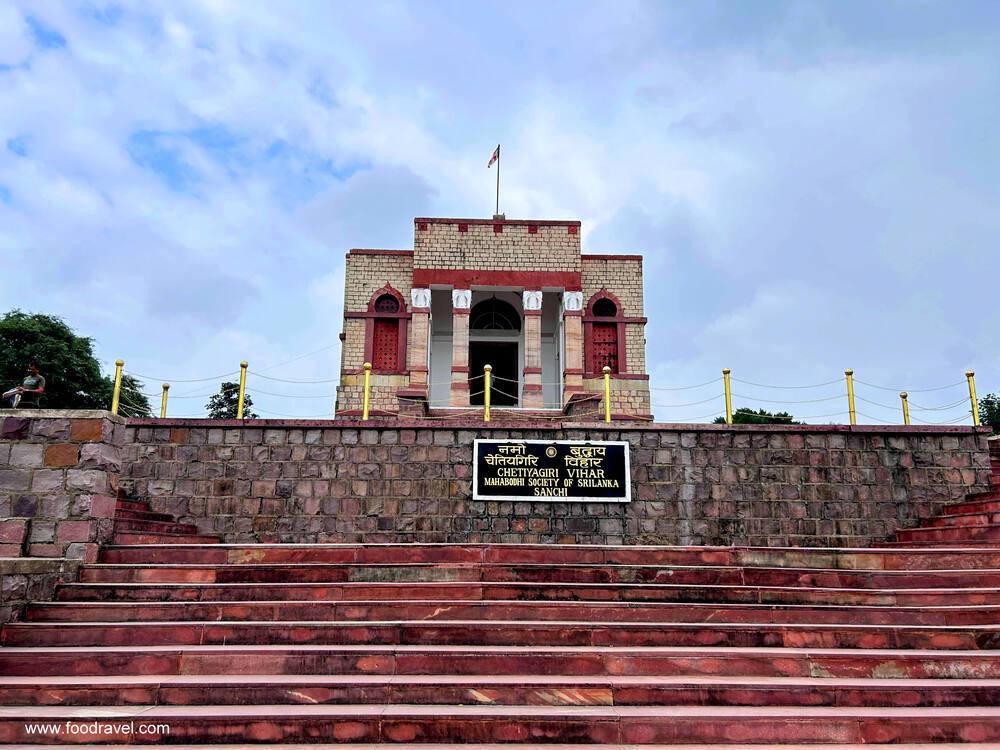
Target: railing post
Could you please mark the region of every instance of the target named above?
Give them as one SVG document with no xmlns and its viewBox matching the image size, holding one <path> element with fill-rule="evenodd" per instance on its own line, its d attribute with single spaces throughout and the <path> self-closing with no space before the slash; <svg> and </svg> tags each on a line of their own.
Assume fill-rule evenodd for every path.
<svg viewBox="0 0 1000 750">
<path fill-rule="evenodd" d="M 243 419 L 245 392 L 248 363 L 247 361 L 240 361 L 240 374 L 238 398 L 237 411 L 237 419 Z"/>
<path fill-rule="evenodd" d="M 113 393 L 111 408 L 112 414 L 118 415 L 124 362 L 121 358 L 115 361 L 116 368 L 115 371 Z"/>
<path fill-rule="evenodd" d="M 731 372 L 730 368 L 723 368 L 722 372 L 724 377 L 725 404 L 726 414 L 726 425 L 733 425 L 732 400 L 730 376 Z"/>
<path fill-rule="evenodd" d="M 611 415 L 611 394 L 610 381 L 611 369 L 608 365 L 603 367 L 604 383 L 604 421 L 609 424 L 612 420 Z"/>
<path fill-rule="evenodd" d="M 908 400 L 908 394 L 905 390 L 899 393 L 901 401 L 904 423 L 906 426 L 911 424 L 909 411 Z"/>
<path fill-rule="evenodd" d="M 165 418 L 167 413 L 168 393 L 170 386 L 168 383 L 162 383 L 162 389 L 161 404 L 160 417 Z"/>
<path fill-rule="evenodd" d="M 850 425 L 856 425 L 856 415 L 854 389 L 853 378 L 854 369 L 845 369 L 845 373 L 847 385 L 847 389 L 849 409 Z"/>
<path fill-rule="evenodd" d="M 362 420 L 366 422 L 369 418 L 370 390 L 370 381 L 372 366 L 368 361 L 363 364 L 364 372 L 363 401 L 363 407 Z"/>
<path fill-rule="evenodd" d="M 974 379 L 974 371 L 969 370 L 965 372 L 967 378 L 971 404 L 972 409 L 973 423 L 976 427 L 981 425 Z"/>
<path fill-rule="evenodd" d="M 487 363 L 484 367 L 484 422 L 490 422 L 491 420 L 490 410 L 491 400 L 491 376 L 492 366 Z"/>
</svg>

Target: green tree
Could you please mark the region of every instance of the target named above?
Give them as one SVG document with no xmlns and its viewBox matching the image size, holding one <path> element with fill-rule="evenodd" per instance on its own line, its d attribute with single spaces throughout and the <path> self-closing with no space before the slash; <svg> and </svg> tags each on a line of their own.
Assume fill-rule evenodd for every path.
<svg viewBox="0 0 1000 750">
<path fill-rule="evenodd" d="M 1000 434 L 1000 394 L 995 393 L 991 393 L 979 399 L 978 404 L 981 424 L 991 427 L 994 434 Z"/>
<path fill-rule="evenodd" d="M 102 375 L 98 361 L 94 356 L 91 338 L 77 335 L 60 317 L 43 314 L 30 314 L 14 309 L 0 318 L 0 384 L 3 391 L 22 382 L 27 364 L 32 360 L 36 361 L 47 383 L 40 403 L 44 408 L 67 409 L 106 409 L 110 407 L 112 384 L 109 378 Z"/>
<path fill-rule="evenodd" d="M 219 393 L 212 396 L 206 406 L 209 418 L 220 419 L 237 419 L 237 414 L 239 387 L 238 383 L 226 381 L 221 384 Z M 255 419 L 259 417 L 251 409 L 253 402 L 249 393 L 245 393 L 243 419 Z"/>
<path fill-rule="evenodd" d="M 733 415 L 733 424 L 800 424 L 802 423 L 794 421 L 794 417 L 786 412 L 780 412 L 772 413 L 762 409 L 755 411 L 749 408 L 744 407 L 736 409 Z M 720 416 L 714 420 L 714 424 L 726 424 L 726 418 Z"/>
<path fill-rule="evenodd" d="M 120 393 L 119 414 L 128 417 L 149 417 L 153 416 L 148 398 L 142 391 L 142 383 L 133 376 L 127 374 L 123 374 Z M 109 397 L 108 403 L 110 408 L 111 395 Z"/>
</svg>

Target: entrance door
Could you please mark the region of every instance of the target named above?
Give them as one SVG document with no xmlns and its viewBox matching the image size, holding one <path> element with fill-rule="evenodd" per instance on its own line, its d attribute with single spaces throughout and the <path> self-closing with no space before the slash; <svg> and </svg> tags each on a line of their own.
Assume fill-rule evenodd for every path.
<svg viewBox="0 0 1000 750">
<path fill-rule="evenodd" d="M 469 368 L 470 404 L 475 405 L 484 405 L 484 367 L 487 363 L 492 366 L 492 383 L 491 406 L 517 406 L 519 385 L 518 360 L 518 342 L 498 342 L 474 341 L 470 343 L 469 360 Z"/>
</svg>

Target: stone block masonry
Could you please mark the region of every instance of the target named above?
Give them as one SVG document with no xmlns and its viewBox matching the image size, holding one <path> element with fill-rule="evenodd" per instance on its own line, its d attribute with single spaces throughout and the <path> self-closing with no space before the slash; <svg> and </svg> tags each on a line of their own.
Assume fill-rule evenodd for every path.
<svg viewBox="0 0 1000 750">
<path fill-rule="evenodd" d="M 508 272 L 579 272 L 581 267 L 579 221 L 480 220 L 427 218 L 415 218 L 414 267 L 422 269 L 473 269 L 479 271 Z"/>
<path fill-rule="evenodd" d="M 125 434 L 123 486 L 161 512 L 171 513 L 228 542 L 475 542 L 801 546 L 861 546 L 885 540 L 897 527 L 910 527 L 966 493 L 989 489 L 990 471 L 986 429 L 909 427 L 662 425 L 563 426 L 533 425 L 486 430 L 479 424 L 358 423 L 261 420 L 248 423 L 169 420 L 132 420 Z M 475 437 L 542 439 L 628 440 L 632 448 L 633 503 L 627 504 L 531 502 L 481 502 L 471 500 L 472 441 Z"/>
<path fill-rule="evenodd" d="M 121 448 L 125 433 L 125 420 L 102 411 L 0 410 L 0 536 L 0 557 L 64 557 L 93 560 L 99 544 L 110 540 L 121 466 Z"/>
</svg>

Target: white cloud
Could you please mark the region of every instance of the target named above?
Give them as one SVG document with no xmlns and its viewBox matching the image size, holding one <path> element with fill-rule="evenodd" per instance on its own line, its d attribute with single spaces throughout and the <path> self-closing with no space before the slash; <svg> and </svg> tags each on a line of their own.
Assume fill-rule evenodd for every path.
<svg viewBox="0 0 1000 750">
<path fill-rule="evenodd" d="M 511 216 L 583 218 L 586 249 L 647 253 L 650 371 L 662 387 L 704 382 L 726 364 L 764 383 L 821 382 L 850 365 L 883 383 L 939 384 L 971 364 L 980 370 L 981 391 L 1000 389 L 1000 365 L 988 279 L 1000 274 L 996 256 L 999 137 L 989 126 L 999 113 L 998 42 L 988 3 L 966 14 L 939 5 L 856 14 L 836 3 L 754 6 L 628 4 L 617 10 L 576 3 L 504 8 L 504 32 L 491 26 L 500 6 L 373 4 L 364 11 L 326 3 L 171 2 L 126 6 L 118 16 L 98 4 L 24 3 L 0 7 L 0 66 L 0 111 L 0 253 L 22 271 L 0 277 L 4 305 L 56 312 L 96 339 L 104 359 L 125 356 L 138 372 L 175 377 L 222 373 L 244 357 L 265 367 L 323 348 L 274 372 L 301 372 L 316 380 L 336 376 L 343 253 L 351 246 L 408 247 L 415 214 L 488 216 L 493 210 L 494 173 L 484 166 L 496 141 L 503 142 L 502 210 Z M 30 12 L 67 40 L 64 48 L 34 46 L 24 19 Z M 257 402 L 275 412 L 312 414 L 311 405 L 276 398 Z M 15 138 L 23 155 L 5 147 Z"/>
</svg>

